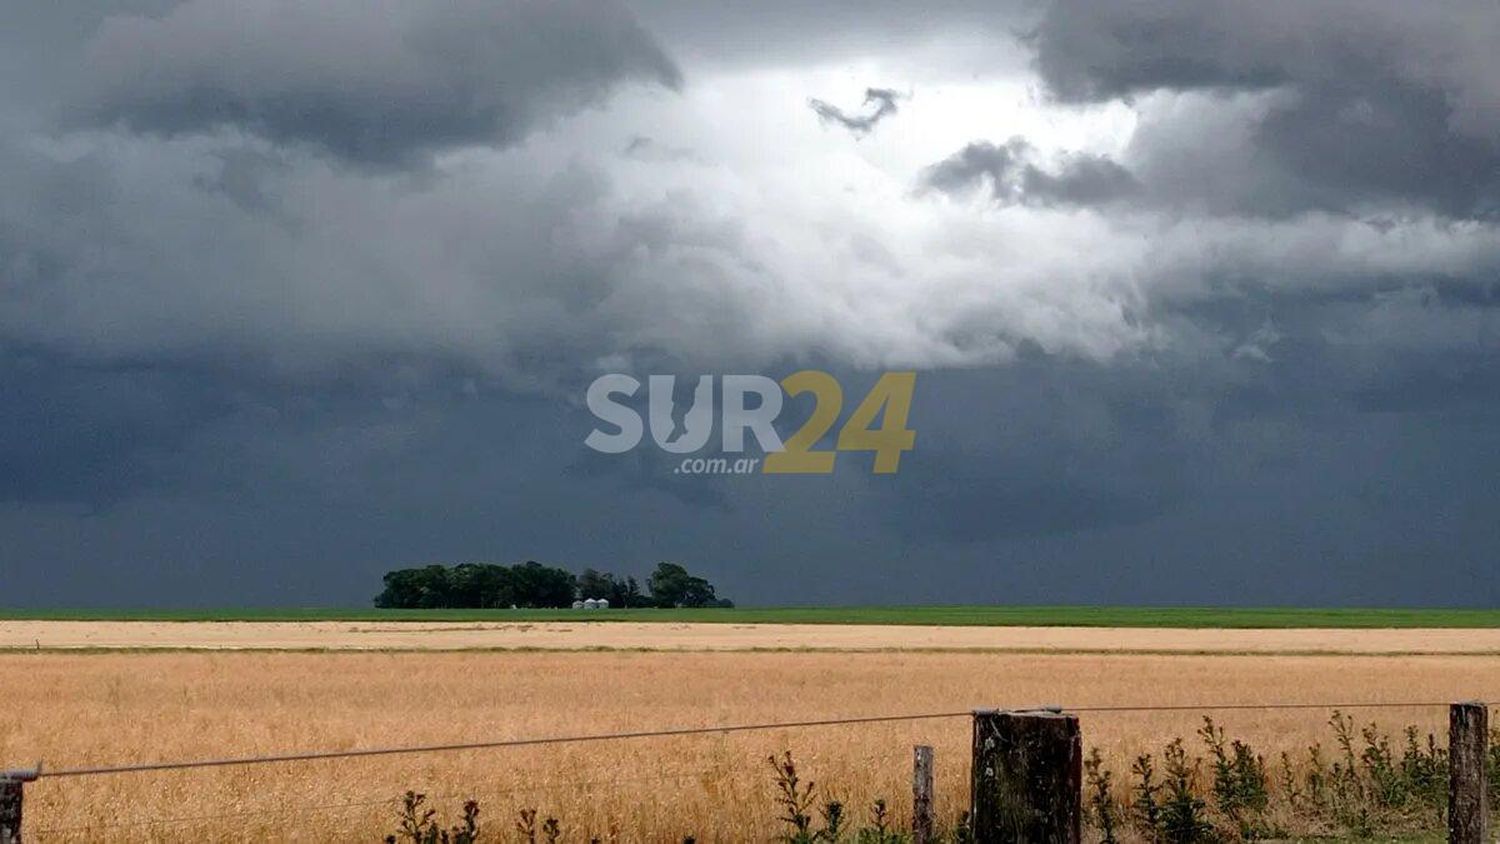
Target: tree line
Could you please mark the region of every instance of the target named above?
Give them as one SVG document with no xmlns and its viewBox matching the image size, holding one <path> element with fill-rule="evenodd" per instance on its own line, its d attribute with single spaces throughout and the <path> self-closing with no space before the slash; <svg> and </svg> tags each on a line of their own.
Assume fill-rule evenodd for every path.
<svg viewBox="0 0 1500 844">
<path fill-rule="evenodd" d="M 733 607 L 733 602 L 718 597 L 711 582 L 690 574 L 681 564 L 660 562 L 643 586 L 632 576 L 619 576 L 589 568 L 576 575 L 567 570 L 529 561 L 514 565 L 467 563 L 450 566 L 439 564 L 391 571 L 384 575 L 384 590 L 373 600 L 376 608 L 415 609 L 567 608 L 576 600 L 605 599 L 615 608 Z"/>
</svg>

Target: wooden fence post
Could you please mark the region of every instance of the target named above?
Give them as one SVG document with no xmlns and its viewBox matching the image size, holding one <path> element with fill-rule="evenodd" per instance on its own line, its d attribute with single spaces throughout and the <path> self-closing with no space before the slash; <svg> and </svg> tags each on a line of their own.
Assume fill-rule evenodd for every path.
<svg viewBox="0 0 1500 844">
<path fill-rule="evenodd" d="M 933 747 L 924 745 L 914 746 L 912 836 L 913 844 L 931 844 L 934 838 L 933 796 L 934 788 L 934 770 Z"/>
<path fill-rule="evenodd" d="M 19 844 L 21 832 L 23 784 L 19 781 L 0 776 L 0 844 Z"/>
<path fill-rule="evenodd" d="M 1477 702 L 1453 703 L 1450 707 L 1450 746 L 1449 753 L 1450 771 L 1448 837 L 1450 844 L 1485 844 L 1488 840 L 1488 816 L 1486 770 L 1488 733 L 1487 705 Z"/>
<path fill-rule="evenodd" d="M 22 832 L 23 798 L 24 783 L 36 780 L 39 774 L 39 768 L 31 770 L 0 771 L 0 844 L 20 844 Z"/>
<path fill-rule="evenodd" d="M 970 820 L 974 844 L 1079 844 L 1081 837 L 1082 775 L 1082 743 L 1078 717 L 1055 711 L 1005 712 L 975 710 Z"/>
</svg>

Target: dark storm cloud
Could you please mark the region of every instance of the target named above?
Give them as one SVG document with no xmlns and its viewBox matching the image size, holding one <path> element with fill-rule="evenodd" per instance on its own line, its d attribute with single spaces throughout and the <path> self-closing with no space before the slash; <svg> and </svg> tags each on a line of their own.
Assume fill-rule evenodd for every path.
<svg viewBox="0 0 1500 844">
<path fill-rule="evenodd" d="M 651 491 L 663 493 L 682 505 L 709 510 L 726 510 L 732 505 L 727 487 L 737 479 L 720 476 L 682 474 L 677 472 L 684 458 L 653 447 L 648 435 L 641 448 L 622 454 L 604 454 L 582 449 L 566 471 L 568 478 L 580 484 L 601 483 L 619 486 L 623 493 L 636 495 Z"/>
<path fill-rule="evenodd" d="M 279 143 L 307 145 L 346 160 L 366 165 L 402 165 L 437 151 L 468 145 L 508 145 L 555 116 L 598 102 L 618 83 L 636 79 L 676 88 L 682 77 L 674 62 L 619 2 L 585 0 L 539 3 L 516 0 L 430 4 L 336 2 L 251 5 L 230 0 L 191 0 L 158 17 L 117 17 L 106 21 L 89 46 L 87 79 L 71 111 L 74 121 L 101 126 L 120 124 L 134 131 L 174 135 L 237 128 Z"/>
<path fill-rule="evenodd" d="M 377 373 L 392 365 L 445 368 L 451 364 L 545 390 L 592 358 L 649 346 L 653 338 L 620 339 L 651 312 L 633 303 L 608 314 L 619 302 L 606 296 L 613 273 L 639 242 L 670 241 L 676 218 L 649 209 L 611 215 L 599 209 L 607 186 L 591 167 L 537 174 L 523 162 L 472 180 L 434 180 L 417 188 L 261 147 L 133 138 L 119 158 L 99 148 L 67 158 L 0 136 L 0 170 L 10 178 L 0 197 L 0 340 L 103 361 L 195 358 L 293 382 L 362 368 Z M 567 248 L 587 238 L 588 249 Z"/>
<path fill-rule="evenodd" d="M 1020 475 L 1003 455 L 954 455 L 949 463 L 941 458 L 921 461 L 909 480 L 928 486 L 929 494 L 912 497 L 902 509 L 904 517 L 898 524 L 899 533 L 908 538 L 973 543 L 1022 540 L 1064 535 L 1141 523 L 1161 514 L 1165 510 L 1160 490 L 1115 484 L 1102 474 L 1081 478 L 1051 477 L 1033 470 Z"/>
<path fill-rule="evenodd" d="M 835 124 L 841 126 L 857 136 L 867 134 L 875 128 L 880 122 L 897 113 L 900 94 L 892 89 L 867 88 L 862 105 L 868 110 L 867 114 L 850 114 L 838 107 L 819 99 L 814 98 L 809 100 L 809 105 L 822 122 Z"/>
<path fill-rule="evenodd" d="M 594 420 L 579 408 L 506 394 L 418 391 L 401 401 L 379 401 L 368 391 L 261 396 L 254 411 L 241 404 L 189 438 L 114 464 L 116 474 L 171 478 L 141 495 L 114 498 L 85 518 L 63 517 L 34 497 L 25 507 L 0 508 L 0 585 L 9 604 L 364 603 L 387 568 L 438 560 L 513 560 L 527 557 L 641 573 L 661 558 L 703 567 L 722 591 L 745 603 L 931 601 L 1145 602 L 1484 603 L 1500 592 L 1484 563 L 1498 538 L 1485 485 L 1499 467 L 1493 445 L 1494 402 L 1371 413 L 1317 390 L 1331 366 L 1316 361 L 1330 347 L 1293 343 L 1281 370 L 1234 363 L 1222 372 L 1178 362 L 1106 367 L 1035 356 L 1009 368 L 922 373 L 911 421 L 919 440 L 896 476 L 871 477 L 867 455 L 843 453 L 833 477 L 719 479 L 674 490 L 641 474 L 666 460 L 653 453 L 610 467 L 580 446 Z M 84 456 L 70 484 L 87 484 L 109 460 Z M 871 376 L 839 372 L 850 398 L 864 394 Z M 38 468 L 72 472 L 66 447 Z"/>
<path fill-rule="evenodd" d="M 234 402 L 215 378 L 149 365 L 98 365 L 71 360 L 43 351 L 0 347 L 0 395 L 4 395 L 4 411 L 0 415 L 0 502 L 61 502 L 97 507 L 149 490 L 169 487 L 180 479 L 183 465 L 175 456 L 196 431 L 231 412 Z"/>
<path fill-rule="evenodd" d="M 1064 157 L 1051 172 L 1034 163 L 1034 150 L 1023 138 L 1014 138 L 1001 147 L 983 141 L 970 144 L 947 159 L 930 167 L 923 176 L 924 186 L 948 193 L 964 192 L 980 186 L 988 186 L 997 202 L 1005 204 L 1084 206 L 1108 203 L 1135 193 L 1140 187 L 1130 172 L 1107 157 L 1085 154 L 1074 154 Z"/>
<path fill-rule="evenodd" d="M 1042 355 L 1026 356 L 1004 368 L 970 373 L 925 373 L 912 424 L 919 431 L 918 448 L 903 459 L 903 481 L 876 493 L 878 500 L 903 516 L 890 524 L 906 539 L 1031 553 L 1039 541 L 1063 548 L 1066 565 L 1080 570 L 1132 558 L 1149 562 L 1163 580 L 1184 577 L 1201 584 L 1225 572 L 1201 547 L 1171 539 L 1172 531 L 1264 510 L 1266 496 L 1303 497 L 1327 524 L 1314 528 L 1287 514 L 1252 530 L 1256 516 L 1228 532 L 1253 546 L 1294 530 L 1345 553 L 1364 543 L 1363 532 L 1371 530 L 1370 549 L 1393 541 L 1386 523 L 1407 525 L 1407 548 L 1472 542 L 1495 533 L 1475 520 L 1436 531 L 1421 521 L 1448 522 L 1456 511 L 1469 512 L 1477 481 L 1462 468 L 1466 454 L 1488 463 L 1497 459 L 1492 450 L 1473 452 L 1500 415 L 1500 361 L 1482 336 L 1418 353 L 1394 351 L 1372 336 L 1372 300 L 1331 300 L 1320 306 L 1270 301 L 1221 302 L 1195 319 L 1221 335 L 1225 349 L 1250 341 L 1265 344 L 1267 356 L 1161 354 L 1105 366 Z M 1101 536 L 1154 537 L 1155 551 L 1145 542 L 1095 549 L 1110 556 L 1086 564 L 1073 557 Z M 1453 307 L 1444 320 L 1461 322 L 1468 306 L 1427 304 L 1397 318 L 1418 322 L 1422 309 Z M 1367 576 L 1399 579 L 1400 560 L 1389 557 Z M 1361 503 L 1346 513 L 1337 496 L 1359 494 Z M 1470 561 L 1482 558 L 1482 543 L 1460 553 Z M 1337 594 L 1342 584 L 1320 580 L 1322 594 Z M 1219 515 L 1198 513 L 1201 501 L 1214 501 Z M 1302 558 L 1310 572 L 1323 564 Z"/>
<path fill-rule="evenodd" d="M 1180 110 L 1148 115 L 1131 153 L 1143 164 L 1138 171 L 1161 203 L 1203 206 L 1216 211 L 1283 216 L 1309 210 L 1355 212 L 1382 206 L 1421 206 L 1454 218 L 1494 218 L 1500 211 L 1500 73 L 1494 45 L 1500 38 L 1500 12 L 1487 0 L 1445 3 L 1339 2 L 1152 0 L 1127 4 L 1099 0 L 1060 0 L 1051 4 L 1030 39 L 1036 50 L 1036 65 L 1048 90 L 1061 101 L 1080 103 L 1142 98 L 1155 92 L 1198 92 L 1220 96 L 1219 108 L 1244 110 L 1243 137 L 1206 132 Z M 1260 95 L 1260 102 L 1235 104 L 1235 93 Z"/>
<path fill-rule="evenodd" d="M 276 377 L 257 362 L 202 350 L 171 355 L 162 353 L 106 361 L 23 344 L 0 344 L 0 396 L 4 396 L 4 412 L 0 414 L 0 503 L 55 504 L 107 510 L 144 495 L 173 494 L 204 480 L 230 490 L 259 449 L 277 449 L 277 438 L 324 437 L 343 441 L 345 434 L 395 416 L 415 417 L 415 408 L 461 408 L 473 392 L 470 373 L 429 360 L 367 360 L 301 383 Z M 361 460 L 377 457 L 383 442 L 372 442 Z"/>
<path fill-rule="evenodd" d="M 1173 407 L 1179 398 L 1143 370 L 1129 364 L 1107 367 L 1057 358 L 1032 349 L 1004 368 L 974 373 L 923 373 L 919 405 L 912 411 L 920 442 L 901 469 L 905 480 L 878 494 L 884 505 L 905 515 L 892 525 L 896 533 L 910 540 L 934 540 L 962 545 L 1035 541 L 1146 523 L 1178 508 L 1192 481 L 1185 469 L 1194 448 Z"/>
</svg>

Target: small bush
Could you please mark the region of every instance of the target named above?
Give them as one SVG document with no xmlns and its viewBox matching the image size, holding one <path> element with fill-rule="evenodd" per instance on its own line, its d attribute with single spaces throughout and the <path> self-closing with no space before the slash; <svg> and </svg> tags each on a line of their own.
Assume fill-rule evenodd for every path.
<svg viewBox="0 0 1500 844">
<path fill-rule="evenodd" d="M 1368 838 L 1376 834 L 1422 837 L 1445 827 L 1449 765 L 1447 751 L 1436 735 L 1405 726 L 1399 744 L 1372 723 L 1358 728 L 1352 718 L 1336 710 L 1328 721 L 1337 751 L 1326 755 L 1321 744 L 1314 743 L 1298 756 L 1283 751 L 1274 770 L 1245 742 L 1230 739 L 1225 729 L 1208 717 L 1197 732 L 1207 751 L 1207 759 L 1190 757 L 1179 738 L 1170 742 L 1158 758 L 1149 753 L 1137 757 L 1130 768 L 1129 799 L 1123 821 L 1148 841 L 1158 843 L 1229 840 L 1243 841 L 1308 837 Z M 1115 812 L 1112 781 L 1096 751 L 1085 762 L 1085 819 L 1103 843 L 1117 840 L 1120 818 Z M 1487 760 L 1490 795 L 1500 799 L 1500 732 Z M 1205 761 L 1212 776 L 1205 784 L 1198 781 Z"/>
<path fill-rule="evenodd" d="M 436 811 L 426 806 L 426 796 L 409 790 L 402 798 L 402 807 L 399 811 L 400 821 L 398 832 L 385 838 L 386 843 L 409 842 L 416 844 L 473 844 L 478 840 L 479 828 L 478 822 L 479 808 L 477 801 L 469 800 L 463 805 L 463 816 L 459 824 L 444 830 L 435 819 Z"/>
<path fill-rule="evenodd" d="M 781 812 L 778 818 L 788 828 L 786 833 L 778 839 L 791 844 L 808 844 L 816 840 L 813 835 L 811 809 L 814 803 L 814 784 L 810 782 L 803 783 L 791 754 L 788 750 L 781 759 L 771 755 L 768 760 L 775 772 L 776 802 Z"/>
<path fill-rule="evenodd" d="M 871 824 L 859 830 L 855 837 L 855 844 L 901 844 L 908 840 L 908 836 L 891 828 L 886 801 L 882 799 L 876 799 L 871 806 Z"/>
<path fill-rule="evenodd" d="M 1136 780 L 1132 790 L 1131 819 L 1136 828 L 1150 839 L 1155 841 L 1161 827 L 1160 784 L 1156 781 L 1153 759 L 1150 754 L 1144 754 L 1136 758 L 1131 770 Z"/>
<path fill-rule="evenodd" d="M 1216 840 L 1213 827 L 1205 816 L 1206 802 L 1198 796 L 1197 784 L 1199 760 L 1189 762 L 1182 740 L 1178 738 L 1169 743 L 1163 753 L 1165 779 L 1161 814 L 1160 839 L 1167 844 L 1197 844 Z"/>
<path fill-rule="evenodd" d="M 1212 792 L 1217 810 L 1232 827 L 1239 838 L 1249 840 L 1271 835 L 1263 816 L 1269 801 L 1268 779 L 1263 758 L 1255 754 L 1248 745 L 1238 740 L 1227 742 L 1223 728 L 1216 725 L 1211 717 L 1205 716 L 1199 735 L 1208 747 L 1212 758 L 1213 776 Z"/>
<path fill-rule="evenodd" d="M 1117 834 L 1118 814 L 1112 792 L 1112 772 L 1104 769 L 1099 749 L 1094 747 L 1084 762 L 1086 781 L 1086 822 L 1101 834 L 1101 844 L 1118 844 Z"/>
<path fill-rule="evenodd" d="M 820 828 L 814 829 L 810 810 L 816 803 L 816 792 L 813 782 L 803 780 L 791 753 L 787 750 L 780 758 L 772 756 L 769 761 L 775 773 L 775 802 L 780 812 L 778 819 L 786 828 L 778 840 L 792 844 L 836 843 L 847 840 L 849 820 L 842 802 L 835 800 L 825 801 L 819 809 Z M 909 837 L 891 829 L 887 804 L 884 799 L 876 799 L 871 805 L 871 823 L 853 831 L 852 839 L 855 844 L 901 844 Z"/>
</svg>

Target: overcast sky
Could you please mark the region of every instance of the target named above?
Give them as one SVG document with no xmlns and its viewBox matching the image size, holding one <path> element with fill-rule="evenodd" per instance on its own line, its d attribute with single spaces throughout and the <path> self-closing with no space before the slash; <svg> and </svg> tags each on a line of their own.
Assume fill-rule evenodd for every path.
<svg viewBox="0 0 1500 844">
<path fill-rule="evenodd" d="M 0 38 L 0 605 L 365 605 L 386 569 L 429 562 L 537 560 L 641 574 L 659 560 L 680 560 L 742 603 L 1088 602 L 1497 605 L 1500 595 L 1500 12 L 1494 0 L 933 2 L 706 3 L 701 0 L 107 0 L 14 3 Z M 883 370 L 917 370 L 913 449 L 894 476 L 873 476 L 868 455 L 844 454 L 832 476 L 681 477 L 654 447 L 613 456 L 589 452 L 586 386 L 602 372 L 785 375 L 806 367 L 837 373 L 852 404 Z M 808 406 L 794 402 L 779 427 L 794 431 Z"/>
</svg>

